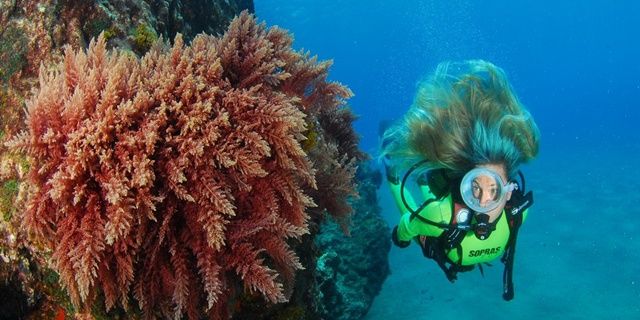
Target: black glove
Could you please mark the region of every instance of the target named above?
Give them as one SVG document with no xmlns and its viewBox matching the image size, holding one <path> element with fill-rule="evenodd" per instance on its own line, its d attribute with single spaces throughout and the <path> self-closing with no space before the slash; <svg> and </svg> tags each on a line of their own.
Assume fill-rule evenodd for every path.
<svg viewBox="0 0 640 320">
<path fill-rule="evenodd" d="M 395 226 L 392 232 L 392 240 L 394 244 L 395 245 L 401 248 L 405 248 L 409 246 L 411 242 L 409 241 L 403 241 L 398 239 L 397 232 L 397 226 Z"/>
</svg>

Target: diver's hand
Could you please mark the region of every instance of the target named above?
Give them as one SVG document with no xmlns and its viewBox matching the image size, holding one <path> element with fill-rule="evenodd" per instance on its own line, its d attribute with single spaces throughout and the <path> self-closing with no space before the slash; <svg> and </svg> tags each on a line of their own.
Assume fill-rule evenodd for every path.
<svg viewBox="0 0 640 320">
<path fill-rule="evenodd" d="M 398 239 L 397 234 L 397 226 L 395 226 L 392 232 L 392 240 L 394 244 L 395 245 L 401 248 L 405 248 L 409 246 L 411 242 L 409 241 L 403 241 Z"/>
</svg>

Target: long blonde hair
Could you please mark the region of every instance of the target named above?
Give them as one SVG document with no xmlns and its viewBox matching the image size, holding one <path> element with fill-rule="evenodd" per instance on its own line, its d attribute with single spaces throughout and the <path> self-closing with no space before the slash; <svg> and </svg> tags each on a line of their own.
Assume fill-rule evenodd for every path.
<svg viewBox="0 0 640 320">
<path fill-rule="evenodd" d="M 539 146 L 539 130 L 530 114 L 519 101 L 509 83 L 503 70 L 488 62 L 480 60 L 474 60 L 458 63 L 441 63 L 432 76 L 420 83 L 414 102 L 401 123 L 386 130 L 383 137 L 382 156 L 402 162 L 411 162 L 426 159 L 428 168 L 446 168 L 456 175 L 460 175 L 477 165 L 489 163 L 504 164 L 508 174 L 512 178 L 520 164 L 529 161 L 537 155 Z"/>
</svg>

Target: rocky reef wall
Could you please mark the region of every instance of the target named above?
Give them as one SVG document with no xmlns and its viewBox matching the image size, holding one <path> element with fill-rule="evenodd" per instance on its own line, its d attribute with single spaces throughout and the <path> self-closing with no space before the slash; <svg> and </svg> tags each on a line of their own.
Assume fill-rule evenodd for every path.
<svg viewBox="0 0 640 320">
<path fill-rule="evenodd" d="M 208 318 L 263 319 L 358 319 L 365 315 L 389 271 L 387 256 L 390 247 L 388 227 L 380 217 L 375 191 L 381 177 L 368 166 L 351 123 L 357 119 L 345 103 L 352 93 L 340 84 L 325 81 L 331 62 L 319 61 L 305 53 L 292 51 L 289 36 L 280 30 L 266 32 L 246 16 L 228 31 L 229 22 L 243 10 L 253 11 L 252 0 L 206 1 L 97 0 L 39 1 L 0 0 L 0 199 L 0 266 L 1 288 L 0 319 L 70 317 L 112 318 L 149 316 L 141 304 L 127 308 L 129 301 L 153 298 L 158 307 L 151 315 L 197 318 L 207 313 Z M 239 171 L 226 176 L 219 171 L 210 174 L 212 181 L 242 182 L 219 198 L 243 201 L 219 209 L 229 216 L 210 220 L 204 237 L 184 228 L 186 224 L 201 224 L 204 218 L 166 218 L 172 233 L 170 248 L 160 235 L 156 249 L 166 260 L 149 269 L 135 263 L 146 257 L 141 237 L 111 248 L 114 239 L 125 239 L 128 228 L 165 232 L 151 221 L 131 227 L 132 220 L 120 225 L 111 235 L 97 237 L 104 244 L 90 248 L 67 261 L 58 243 L 73 247 L 86 245 L 85 234 L 96 234 L 114 226 L 99 226 L 100 219 L 111 219 L 107 196 L 98 191 L 102 182 L 106 189 L 122 176 L 106 181 L 89 170 L 70 180 L 64 178 L 70 155 L 65 155 L 71 137 L 79 138 L 78 145 L 92 143 L 67 124 L 87 116 L 102 119 L 113 114 L 92 115 L 92 106 L 80 103 L 70 118 L 68 111 L 58 112 L 56 99 L 71 101 L 73 89 L 114 97 L 123 93 L 108 93 L 109 63 L 120 69 L 138 68 L 138 58 L 170 64 L 168 48 L 158 49 L 159 38 L 172 43 L 177 33 L 182 35 L 172 52 L 199 60 L 206 51 L 202 44 L 218 45 L 221 65 L 206 64 L 213 71 L 199 76 L 215 78 L 219 101 L 237 101 L 235 120 L 245 118 L 240 108 L 252 109 L 250 101 L 269 101 L 260 126 L 270 127 L 253 136 L 231 130 L 228 119 L 212 113 L 213 131 L 230 129 L 224 138 L 247 140 L 236 145 L 231 157 L 219 156 L 219 167 L 226 172 L 236 166 Z M 176 188 L 175 203 L 188 199 L 169 176 L 165 182 L 154 183 L 147 191 L 159 213 L 167 209 L 165 192 L 153 195 L 153 190 Z M 188 94 L 177 95 L 174 101 L 158 96 L 158 102 L 174 103 L 206 92 L 207 88 L 192 78 L 190 67 L 181 70 Z M 91 210 L 50 198 L 54 191 L 38 192 L 51 186 L 72 198 L 81 197 L 76 190 L 97 188 L 95 195 L 85 199 Z M 90 73 L 92 67 L 105 77 L 93 91 L 76 78 L 75 68 L 85 68 Z M 164 292 L 139 283 L 140 270 L 151 269 L 166 284 Z M 103 49 L 89 49 L 90 65 L 85 67 L 81 52 L 101 33 Z M 118 145 L 137 132 L 146 122 L 137 123 L 111 139 Z M 151 107 L 142 105 L 138 116 L 125 121 L 157 117 L 158 104 Z M 283 106 L 303 112 L 272 120 L 270 112 Z M 152 167 L 159 153 L 140 163 L 160 178 L 164 167 Z M 71 224 L 88 219 L 97 221 L 70 238 L 64 232 L 79 232 Z M 293 162 L 270 163 L 270 153 L 295 155 Z M 101 262 L 97 277 L 90 264 L 85 268 L 73 262 L 81 259 Z M 29 99 L 42 110 L 26 118 L 23 111 Z M 104 49 L 119 52 L 120 61 L 95 62 L 110 56 Z M 121 288 L 109 287 L 105 279 L 111 277 L 124 281 Z M 142 87 L 153 92 L 154 85 L 139 84 L 124 90 L 131 94 Z M 276 131 L 291 140 L 284 148 L 273 136 Z M 190 300 L 178 285 L 201 291 Z M 182 126 L 190 123 L 176 114 L 170 125 Z M 189 42 L 202 32 L 220 39 L 201 37 L 192 49 Z M 273 223 L 273 214 L 279 214 L 292 225 Z M 255 42 L 255 46 L 234 47 L 245 38 Z M 200 66 L 201 62 L 173 63 L 176 70 L 186 65 Z M 67 80 L 54 80 L 52 71 L 65 73 Z M 76 218 L 65 220 L 58 212 L 78 214 Z M 37 241 L 27 231 L 49 235 Z M 29 130 L 29 137 L 20 141 L 19 132 Z M 243 269 L 263 272 L 264 276 L 244 273 Z M 217 249 L 202 244 L 208 240 L 219 244 Z M 249 196 L 253 187 L 265 196 Z M 46 208 L 34 209 L 34 203 L 48 203 Z M 46 210 L 48 226 L 39 224 Z M 171 252 L 183 253 L 180 264 Z M 206 239 L 213 232 L 222 241 Z M 262 152 L 264 157 L 258 164 L 255 157 Z M 56 132 L 54 141 L 50 133 L 43 125 Z M 107 151 L 109 143 L 95 146 Z M 238 157 L 245 158 L 248 164 L 239 164 Z M 200 212 L 202 208 L 191 207 L 190 212 Z M 238 258 L 249 255 L 254 257 L 245 261 Z M 266 132 L 264 140 L 255 137 Z M 201 274 L 204 280 L 194 286 Z M 119 77 L 132 75 L 120 71 Z M 222 146 L 234 145 L 231 139 Z M 210 308 L 199 309 L 202 302 Z M 51 123 L 66 124 L 58 128 Z M 177 207 L 188 207 L 188 201 Z"/>
</svg>

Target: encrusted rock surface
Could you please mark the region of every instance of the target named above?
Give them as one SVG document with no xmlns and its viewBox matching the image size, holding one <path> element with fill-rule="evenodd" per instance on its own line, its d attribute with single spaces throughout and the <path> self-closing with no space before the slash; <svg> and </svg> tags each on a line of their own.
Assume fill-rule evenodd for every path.
<svg viewBox="0 0 640 320">
<path fill-rule="evenodd" d="M 344 235 L 336 224 L 329 222 L 321 225 L 320 232 L 315 241 L 322 255 L 317 259 L 316 270 L 317 292 L 319 313 L 323 319 L 360 319 L 367 313 L 373 300 L 380 290 L 384 281 L 389 274 L 388 254 L 391 246 L 389 239 L 390 229 L 381 216 L 376 194 L 378 174 L 365 165 L 361 165 L 358 173 L 360 198 L 355 200 L 352 204 L 355 210 L 350 229 L 350 235 Z"/>
</svg>

